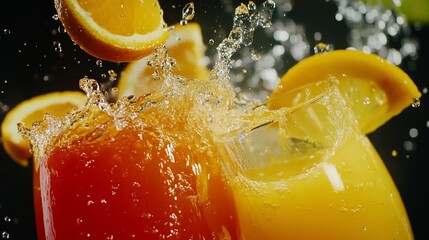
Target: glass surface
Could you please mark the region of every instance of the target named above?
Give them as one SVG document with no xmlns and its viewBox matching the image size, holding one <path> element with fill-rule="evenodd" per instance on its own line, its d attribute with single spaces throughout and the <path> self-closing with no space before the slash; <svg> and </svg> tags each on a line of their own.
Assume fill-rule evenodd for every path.
<svg viewBox="0 0 429 240">
<path fill-rule="evenodd" d="M 289 109 L 284 109 L 284 114 L 263 124 L 244 130 L 236 136 L 225 136 L 219 139 L 219 145 L 225 161 L 224 167 L 228 173 L 233 191 L 241 233 L 241 239 L 331 239 L 413 239 L 407 215 L 400 196 L 390 176 L 378 154 L 366 136 L 362 134 L 350 110 L 336 87 L 331 85 L 311 85 L 283 96 L 285 100 L 290 97 L 297 104 Z"/>
</svg>

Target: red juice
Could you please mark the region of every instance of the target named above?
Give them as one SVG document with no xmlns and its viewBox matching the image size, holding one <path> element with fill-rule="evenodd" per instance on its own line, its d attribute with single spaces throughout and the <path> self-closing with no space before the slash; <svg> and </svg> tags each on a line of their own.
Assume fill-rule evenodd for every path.
<svg viewBox="0 0 429 240">
<path fill-rule="evenodd" d="M 196 124 L 196 118 L 190 118 L 190 105 L 186 106 L 169 102 L 168 109 L 163 109 L 162 104 L 151 106 L 140 112 L 136 118 L 120 129 L 116 127 L 114 118 L 97 108 L 90 108 L 84 118 L 61 132 L 52 141 L 45 150 L 35 154 L 37 164 L 34 173 L 35 204 L 39 239 L 215 239 L 237 239 L 236 212 L 231 192 L 224 180 L 218 161 L 218 155 L 207 129 Z"/>
</svg>

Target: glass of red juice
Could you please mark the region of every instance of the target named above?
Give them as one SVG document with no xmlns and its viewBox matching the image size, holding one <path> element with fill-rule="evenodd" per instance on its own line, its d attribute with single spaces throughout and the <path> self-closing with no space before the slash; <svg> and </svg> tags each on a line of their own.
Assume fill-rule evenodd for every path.
<svg viewBox="0 0 429 240">
<path fill-rule="evenodd" d="M 231 192 L 222 175 L 218 162 L 219 157 L 208 129 L 204 124 L 198 112 L 194 110 L 196 102 L 191 94 L 155 94 L 121 100 L 114 104 L 109 104 L 98 89 L 88 93 L 89 101 L 85 108 L 70 114 L 63 119 L 58 119 L 49 116 L 26 131 L 32 143 L 35 163 L 34 172 L 34 198 L 37 222 L 38 239 L 220 239 L 237 239 L 238 234 L 234 203 Z M 92 80 L 86 79 L 87 84 L 97 84 Z"/>
</svg>

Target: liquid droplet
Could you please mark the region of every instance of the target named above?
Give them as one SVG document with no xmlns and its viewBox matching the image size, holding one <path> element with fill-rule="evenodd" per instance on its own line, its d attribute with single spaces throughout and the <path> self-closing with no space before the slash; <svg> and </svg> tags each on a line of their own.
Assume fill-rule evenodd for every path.
<svg viewBox="0 0 429 240">
<path fill-rule="evenodd" d="M 58 27 L 57 31 L 60 33 L 66 33 L 67 32 L 63 25 L 62 25 Z"/>
<path fill-rule="evenodd" d="M 325 53 L 333 50 L 333 48 L 332 44 L 320 43 L 318 43 L 314 48 L 314 53 Z"/>
<path fill-rule="evenodd" d="M 413 107 L 420 107 L 420 105 L 421 103 L 419 98 L 413 98 L 412 108 Z"/>
<path fill-rule="evenodd" d="M 182 10 L 182 20 L 180 22 L 181 25 L 186 25 L 188 22 L 189 21 L 193 19 L 195 15 L 195 7 L 193 2 L 190 2 L 189 4 L 188 2 Z"/>
<path fill-rule="evenodd" d="M 9 233 L 4 231 L 3 233 L 2 231 L 2 238 L 5 239 L 9 239 L 10 238 L 10 234 Z"/>
<path fill-rule="evenodd" d="M 253 1 L 249 1 L 248 5 L 247 6 L 248 9 L 250 14 L 252 14 L 256 11 L 256 7 L 257 8 L 255 3 Z"/>
<path fill-rule="evenodd" d="M 98 67 L 102 67 L 103 65 L 103 61 L 102 60 L 98 60 L 97 59 L 96 64 Z"/>
<path fill-rule="evenodd" d="M 418 135 L 418 130 L 416 128 L 412 128 L 409 130 L 409 134 L 411 138 L 416 138 Z"/>
<path fill-rule="evenodd" d="M 395 157 L 399 154 L 398 153 L 396 150 L 392 150 L 392 153 L 391 153 L 393 157 Z"/>
<path fill-rule="evenodd" d="M 54 41 L 53 44 L 55 52 L 60 53 L 62 52 L 62 47 L 60 42 L 58 41 Z"/>
<path fill-rule="evenodd" d="M 117 73 L 113 70 L 109 70 L 108 73 L 110 77 L 115 78 L 117 77 Z"/>
</svg>

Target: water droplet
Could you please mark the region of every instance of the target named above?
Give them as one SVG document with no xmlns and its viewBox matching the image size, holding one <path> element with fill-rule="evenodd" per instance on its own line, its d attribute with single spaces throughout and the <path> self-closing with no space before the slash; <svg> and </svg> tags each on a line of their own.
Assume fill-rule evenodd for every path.
<svg viewBox="0 0 429 240">
<path fill-rule="evenodd" d="M 189 21 L 193 19 L 195 15 L 195 7 L 193 2 L 190 2 L 189 4 L 188 2 L 182 10 L 182 18 L 180 22 L 181 25 L 186 25 L 188 22 Z"/>
<path fill-rule="evenodd" d="M 412 108 L 413 107 L 420 107 L 420 105 L 421 103 L 419 98 L 413 98 Z"/>
<path fill-rule="evenodd" d="M 4 29 L 3 31 L 4 35 L 9 35 L 11 33 L 10 29 Z"/>
<path fill-rule="evenodd" d="M 108 73 L 110 77 L 116 78 L 117 77 L 117 73 L 113 70 L 108 70 Z"/>
<path fill-rule="evenodd" d="M 5 112 L 9 111 L 9 106 L 1 102 L 0 103 L 0 111 Z"/>
<path fill-rule="evenodd" d="M 60 53 L 62 52 L 62 47 L 60 42 L 58 41 L 54 41 L 53 44 L 55 52 Z"/>
<path fill-rule="evenodd" d="M 213 39 L 209 39 L 209 42 L 208 40 L 209 45 L 213 45 L 214 44 L 214 40 Z"/>
<path fill-rule="evenodd" d="M 52 17 L 53 20 L 59 20 L 59 18 L 58 14 L 54 14 Z"/>
<path fill-rule="evenodd" d="M 415 143 L 414 143 L 410 141 L 405 141 L 403 144 L 404 149 L 407 151 L 413 151 L 417 148 L 416 147 Z"/>
<path fill-rule="evenodd" d="M 249 1 L 248 5 L 247 6 L 248 9 L 250 14 L 253 14 L 256 10 L 257 9 L 256 5 L 253 1 Z"/>
<path fill-rule="evenodd" d="M 10 238 L 10 234 L 8 232 L 4 231 L 2 233 L 2 238 L 5 239 L 9 239 Z"/>
<path fill-rule="evenodd" d="M 66 33 L 67 32 L 63 25 L 62 25 L 58 27 L 57 30 L 59 33 Z"/>
<path fill-rule="evenodd" d="M 319 41 L 322 39 L 322 34 L 319 32 L 315 32 L 314 35 L 314 40 Z"/>
<path fill-rule="evenodd" d="M 97 59 L 96 64 L 98 67 L 102 67 L 103 65 L 103 61 L 102 60 L 98 60 Z"/>
<path fill-rule="evenodd" d="M 409 130 L 409 134 L 411 138 L 416 138 L 418 135 L 418 130 L 416 128 L 412 128 Z"/>
<path fill-rule="evenodd" d="M 7 216 L 5 216 L 4 219 L 5 222 L 11 222 L 11 218 Z"/>
<path fill-rule="evenodd" d="M 331 44 L 322 43 L 318 43 L 314 48 L 314 53 L 325 53 L 333 50 L 333 45 Z"/>
<path fill-rule="evenodd" d="M 398 152 L 395 150 L 392 150 L 391 154 L 394 158 L 395 157 L 398 155 Z"/>
</svg>

